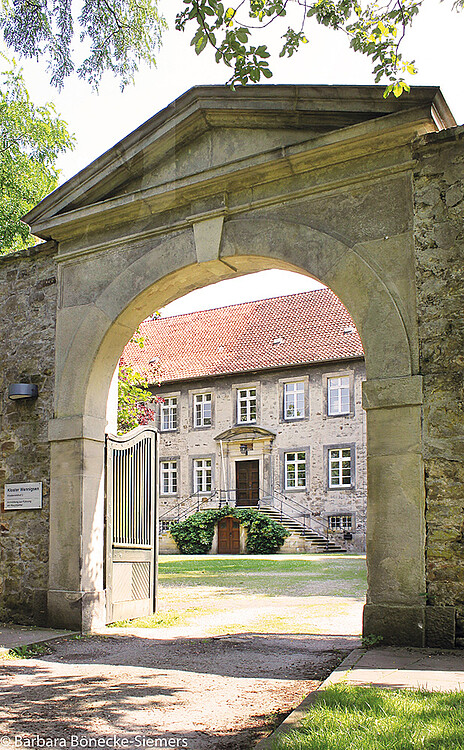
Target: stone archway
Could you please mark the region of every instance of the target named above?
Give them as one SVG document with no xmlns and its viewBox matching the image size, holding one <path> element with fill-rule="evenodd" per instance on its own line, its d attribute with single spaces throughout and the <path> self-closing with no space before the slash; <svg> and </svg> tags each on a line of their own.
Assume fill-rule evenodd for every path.
<svg viewBox="0 0 464 750">
<path fill-rule="evenodd" d="M 305 247 L 306 262 L 312 274 L 335 289 L 342 300 L 350 294 L 349 309 L 363 337 L 369 381 L 366 391 L 369 434 L 374 435 L 369 445 L 368 471 L 377 473 L 369 495 L 370 528 L 377 527 L 372 539 L 369 535 L 370 604 L 366 611 L 387 606 L 395 618 L 408 614 L 412 603 L 422 607 L 421 595 L 425 587 L 424 566 L 424 505 L 423 469 L 420 453 L 420 378 L 412 373 L 411 361 L 413 357 L 403 319 L 392 294 L 360 255 L 329 236 L 296 224 L 291 238 L 285 222 L 266 222 L 267 234 L 273 248 L 280 247 L 281 258 L 260 256 L 244 255 L 234 239 L 240 227 L 236 219 L 230 232 L 226 220 L 220 244 L 216 249 L 216 259 L 172 269 L 171 273 L 139 292 L 159 271 L 160 256 L 164 271 L 170 255 L 159 245 L 113 278 L 109 277 L 108 284 L 96 301 L 87 305 L 79 320 L 57 381 L 57 415 L 51 426 L 52 450 L 52 504 L 55 497 L 59 509 L 63 492 L 59 476 L 64 463 L 69 476 L 73 461 L 77 488 L 83 493 L 70 504 L 83 520 L 84 579 L 77 580 L 79 548 L 72 550 L 69 540 L 70 513 L 67 507 L 65 520 L 62 512 L 52 513 L 51 532 L 51 589 L 49 593 L 49 610 L 57 612 L 57 621 L 64 616 L 62 590 L 67 591 L 66 602 L 74 595 L 83 607 L 80 615 L 89 626 L 104 605 L 103 572 L 100 542 L 103 525 L 103 499 L 102 490 L 105 401 L 97 396 L 106 392 L 120 352 L 138 323 L 153 306 L 159 306 L 167 278 L 177 291 L 190 288 L 195 274 L 208 277 L 233 276 L 235 272 L 217 258 L 221 247 L 228 264 L 243 272 L 277 266 L 296 269 L 283 259 L 296 252 L 295 231 L 299 247 Z M 261 237 L 261 222 L 244 215 L 242 229 L 245 244 L 256 247 Z M 317 263 L 323 246 L 329 248 L 333 262 L 332 271 L 324 275 Z M 193 227 L 183 238 L 176 237 L 177 249 L 194 237 L 197 256 L 203 253 Z M 69 321 L 64 328 L 58 318 L 57 337 L 69 337 Z M 411 445 L 398 446 L 398 431 Z M 401 535 L 397 533 L 397 515 L 403 516 Z M 65 544 L 62 530 L 64 519 L 68 529 Z M 76 381 L 76 369 L 88 378 Z M 71 572 L 72 579 L 63 580 L 63 571 Z M 401 580 L 397 580 L 394 573 L 401 566 Z M 409 478 L 405 486 L 402 476 L 404 470 Z M 375 441 L 379 434 L 383 443 L 379 447 Z M 92 470 L 83 472 L 81 466 L 91 466 Z M 349 275 L 346 271 L 347 262 L 352 269 Z"/>
<path fill-rule="evenodd" d="M 417 133 L 436 130 L 432 106 L 446 114 L 437 90 L 421 90 L 407 103 L 385 105 L 380 90 L 369 86 L 363 91 L 341 87 L 324 97 L 313 87 L 259 87 L 253 100 L 245 89 L 230 106 L 231 94 L 209 88 L 190 91 L 174 109 L 160 114 L 60 191 L 28 215 L 34 232 L 59 242 L 60 296 L 57 314 L 55 416 L 50 423 L 51 473 L 49 614 L 53 624 L 89 628 L 104 622 L 105 596 L 103 574 L 103 473 L 106 395 L 120 352 L 140 321 L 154 309 L 187 292 L 218 280 L 272 267 L 295 270 L 315 277 L 334 291 L 352 314 L 364 344 L 367 374 L 363 401 L 368 414 L 368 602 L 365 609 L 365 632 L 384 636 L 387 642 L 423 645 L 425 628 L 425 493 L 421 424 L 422 400 L 415 288 L 410 143 Z M 239 103 L 244 113 L 238 129 L 234 107 Z M 294 119 L 299 97 L 302 111 Z"/>
</svg>

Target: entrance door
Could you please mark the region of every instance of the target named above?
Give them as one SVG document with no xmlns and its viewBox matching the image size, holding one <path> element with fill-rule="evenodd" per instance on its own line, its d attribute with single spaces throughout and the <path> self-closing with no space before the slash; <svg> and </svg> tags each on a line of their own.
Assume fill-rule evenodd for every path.
<svg viewBox="0 0 464 750">
<path fill-rule="evenodd" d="M 107 435 L 106 529 L 106 574 L 107 622 L 150 615 L 155 609 L 157 555 L 156 551 L 157 533 L 156 473 L 157 458 L 156 454 L 157 434 L 154 429 L 139 427 L 123 436 Z"/>
<path fill-rule="evenodd" d="M 235 518 L 228 516 L 220 520 L 218 524 L 218 554 L 238 554 L 240 551 L 240 526 L 239 521 Z"/>
<path fill-rule="evenodd" d="M 259 460 L 253 460 L 251 461 L 242 461 L 236 462 L 236 506 L 254 506 L 258 505 L 259 497 Z"/>
</svg>

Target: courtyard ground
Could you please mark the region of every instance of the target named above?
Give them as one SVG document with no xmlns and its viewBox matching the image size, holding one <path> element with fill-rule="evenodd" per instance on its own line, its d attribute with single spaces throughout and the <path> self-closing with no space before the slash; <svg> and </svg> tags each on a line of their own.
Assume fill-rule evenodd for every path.
<svg viewBox="0 0 464 750">
<path fill-rule="evenodd" d="M 211 557 L 207 556 L 160 558 L 159 612 L 151 618 L 109 628 L 97 636 L 65 639 L 30 659 L 12 659 L 2 662 L 0 683 L 3 699 L 0 711 L 1 732 L 13 746 L 27 746 L 21 738 L 38 736 L 63 747 L 91 747 L 100 739 L 100 747 L 154 747 L 183 747 L 192 750 L 249 750 L 330 673 L 346 654 L 358 645 L 365 588 L 365 559 L 361 556 L 314 555 L 310 556 Z"/>
</svg>

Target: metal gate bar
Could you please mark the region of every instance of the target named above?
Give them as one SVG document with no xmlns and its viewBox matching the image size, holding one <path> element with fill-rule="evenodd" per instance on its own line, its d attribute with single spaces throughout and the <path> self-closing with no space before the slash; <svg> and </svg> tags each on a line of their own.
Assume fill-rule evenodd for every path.
<svg viewBox="0 0 464 750">
<path fill-rule="evenodd" d="M 107 479 L 106 486 L 107 528 L 106 543 L 107 547 L 106 564 L 107 622 L 119 619 L 127 619 L 153 613 L 156 595 L 157 537 L 155 531 L 157 524 L 157 432 L 151 427 L 140 427 L 123 436 L 107 435 Z"/>
</svg>

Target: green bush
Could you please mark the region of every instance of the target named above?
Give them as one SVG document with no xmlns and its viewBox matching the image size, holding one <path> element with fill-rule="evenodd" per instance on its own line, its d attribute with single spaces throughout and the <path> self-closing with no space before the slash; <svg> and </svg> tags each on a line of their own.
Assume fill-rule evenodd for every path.
<svg viewBox="0 0 464 750">
<path fill-rule="evenodd" d="M 215 525 L 222 518 L 226 516 L 235 516 L 248 530 L 246 552 L 252 554 L 272 554 L 278 551 L 289 533 L 283 526 L 257 511 L 245 509 L 238 509 L 225 506 L 221 509 L 200 511 L 190 516 L 184 521 L 175 523 L 171 526 L 170 531 L 179 549 L 182 554 L 205 554 L 210 551 L 213 539 Z"/>
</svg>

